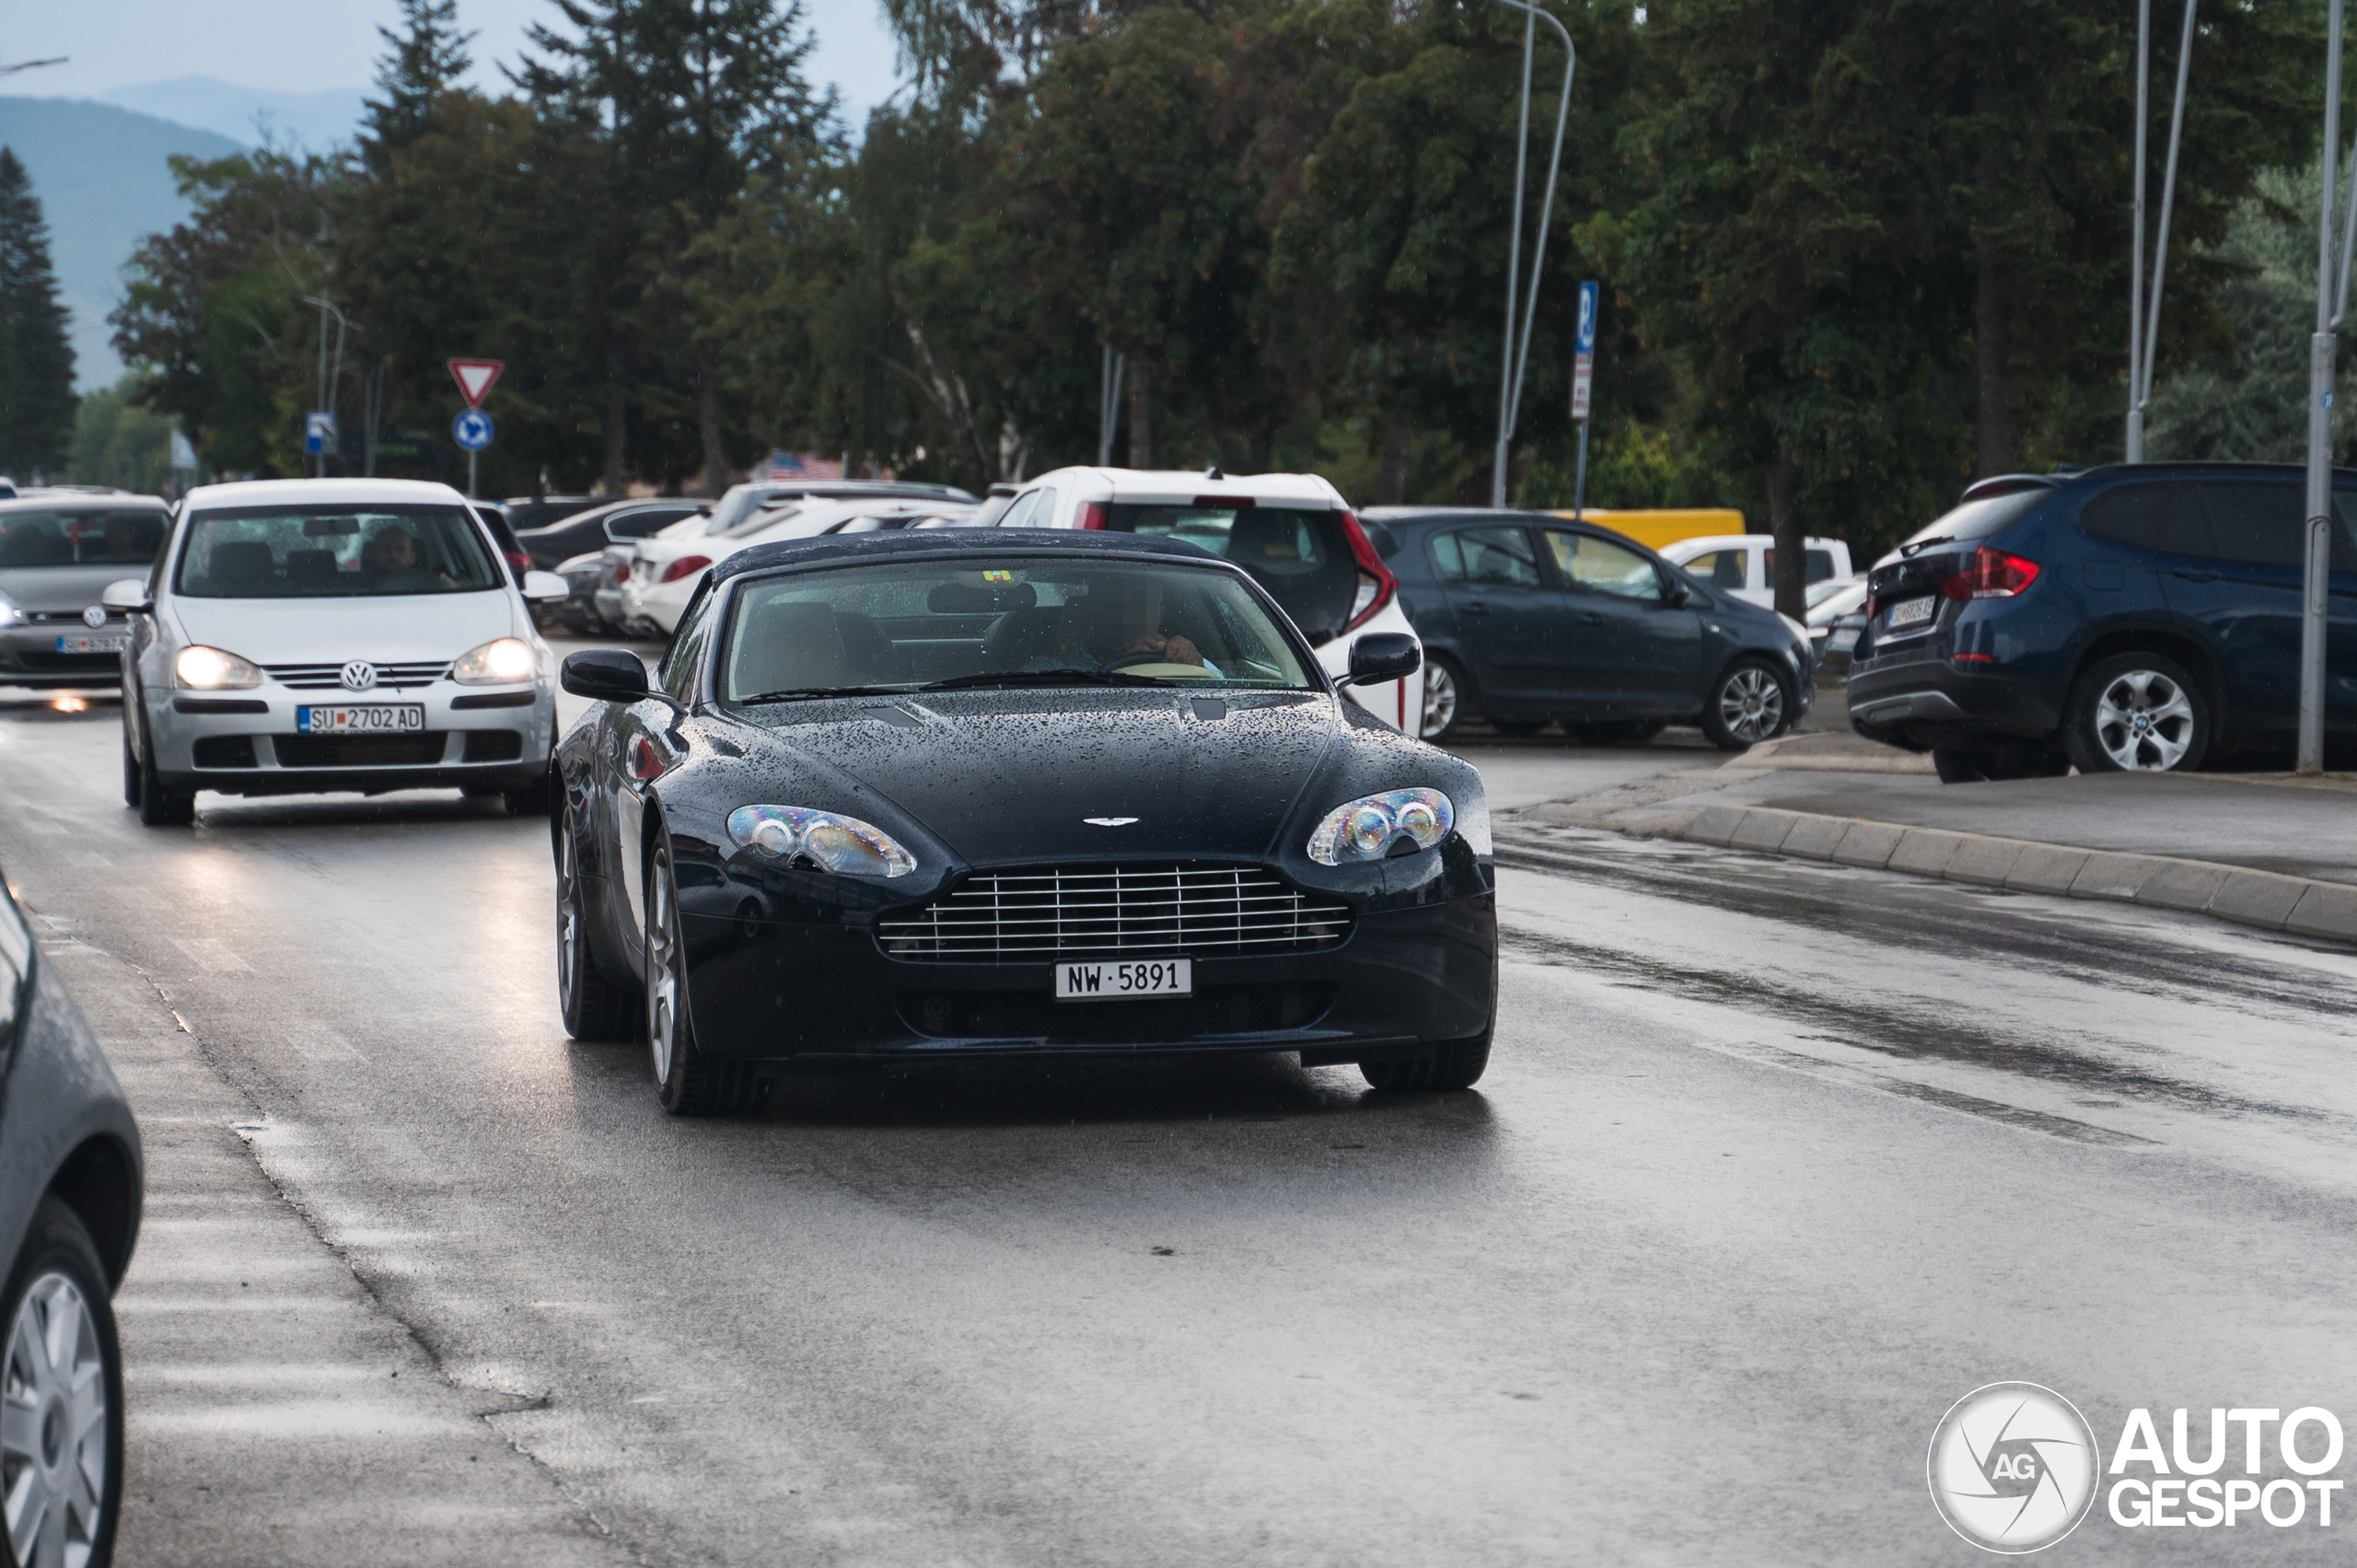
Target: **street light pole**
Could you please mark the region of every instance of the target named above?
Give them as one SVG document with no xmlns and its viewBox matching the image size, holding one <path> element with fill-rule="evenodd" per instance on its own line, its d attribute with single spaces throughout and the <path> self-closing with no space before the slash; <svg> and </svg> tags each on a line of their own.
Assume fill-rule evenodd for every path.
<svg viewBox="0 0 2357 1568">
<path fill-rule="evenodd" d="M 1498 427 L 1493 462 L 1492 501 L 1494 507 L 1505 506 L 1510 450 L 1527 361 L 1528 347 L 1543 272 L 1543 261 L 1556 188 L 1576 57 L 1570 35 L 1561 22 L 1529 0 L 1498 0 L 1526 14 L 1522 94 L 1511 230 Z M 1567 53 L 1559 102 L 1558 117 L 1526 303 L 1520 285 L 1519 257 L 1536 24 L 1542 17 L 1561 39 Z M 1516 315 L 1523 319 L 1517 345 Z"/>
<path fill-rule="evenodd" d="M 2334 225 L 2340 134 L 2339 114 L 2344 32 L 2344 0 L 2330 0 L 2320 181 L 2316 331 L 2312 336 L 2307 408 L 2306 515 L 2296 771 L 2309 776 L 2322 773 L 2328 610 L 2333 512 L 2331 432 L 2338 331 L 2346 316 L 2352 246 L 2357 246 L 2357 161 L 2353 159 L 2336 257 Z"/>
<path fill-rule="evenodd" d="M 2149 315 L 2143 302 L 2144 196 L 2149 87 L 2150 0 L 2140 0 L 2135 152 L 2134 234 L 2131 251 L 2131 306 L 2129 402 L 2126 433 L 2126 461 L 2143 461 L 2144 415 L 2150 401 L 2174 195 L 2188 94 L 2190 52 L 2196 32 L 2198 0 L 2187 0 L 2177 64 L 2172 122 L 2154 267 Z"/>
<path fill-rule="evenodd" d="M 330 414 L 331 424 L 334 411 L 333 395 L 340 385 L 341 365 L 348 322 L 343 313 L 326 299 L 314 296 L 301 296 L 303 302 L 316 305 L 321 309 L 319 363 L 319 407 Z M 329 370 L 325 327 L 327 314 L 334 315 L 338 326 L 332 376 Z M 328 451 L 324 442 L 319 459 L 317 477 L 325 477 Z"/>
</svg>

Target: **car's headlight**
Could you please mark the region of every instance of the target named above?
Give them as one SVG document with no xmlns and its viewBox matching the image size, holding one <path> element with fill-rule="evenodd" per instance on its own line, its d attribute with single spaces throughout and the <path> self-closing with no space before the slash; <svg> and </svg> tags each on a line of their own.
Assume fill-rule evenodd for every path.
<svg viewBox="0 0 2357 1568">
<path fill-rule="evenodd" d="M 0 596 L 0 626 L 13 625 L 25 621 L 27 618 L 21 609 L 5 596 Z"/>
<path fill-rule="evenodd" d="M 759 805 L 741 807 L 730 814 L 726 825 L 733 842 L 783 865 L 806 861 L 819 868 L 843 875 L 890 878 L 905 876 L 916 868 L 916 858 L 883 830 L 865 821 L 836 813 L 794 807 Z"/>
<path fill-rule="evenodd" d="M 261 684 L 263 671 L 255 664 L 235 654 L 201 645 L 183 648 L 175 660 L 175 682 L 181 688 L 196 690 L 229 690 L 255 688 Z"/>
<path fill-rule="evenodd" d="M 474 685 L 513 684 L 535 679 L 539 670 L 539 658 L 529 644 L 513 636 L 499 638 L 470 650 L 455 662 L 449 678 L 457 683 Z"/>
<path fill-rule="evenodd" d="M 1447 796 L 1429 788 L 1410 788 L 1366 796 L 1336 808 L 1320 822 L 1309 840 L 1306 851 L 1313 861 L 1328 865 L 1384 859 L 1404 837 L 1421 850 L 1435 846 L 1448 835 L 1455 824 L 1456 811 Z"/>
</svg>

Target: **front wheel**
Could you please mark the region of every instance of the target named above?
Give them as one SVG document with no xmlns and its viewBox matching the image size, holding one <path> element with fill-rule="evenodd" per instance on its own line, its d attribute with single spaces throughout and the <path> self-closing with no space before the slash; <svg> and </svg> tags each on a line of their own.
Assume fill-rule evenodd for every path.
<svg viewBox="0 0 2357 1568">
<path fill-rule="evenodd" d="M 1380 1091 L 1456 1091 L 1469 1088 L 1483 1075 L 1490 1053 L 1493 1028 L 1469 1040 L 1444 1043 L 1418 1055 L 1360 1063 L 1360 1071 L 1372 1088 Z"/>
<path fill-rule="evenodd" d="M 142 824 L 149 826 L 187 826 L 193 822 L 194 813 L 194 792 L 174 792 L 167 789 L 154 763 L 152 749 L 144 749 L 140 757 L 136 803 Z"/>
<path fill-rule="evenodd" d="M 2061 740 L 2071 761 L 2084 773 L 2118 771 L 2190 772 L 2200 765 L 2213 734 L 2210 702 L 2182 665 L 2162 655 L 2136 653 L 2106 659 L 2087 669 L 2073 686 L 2065 706 Z"/>
<path fill-rule="evenodd" d="M 1436 742 L 1452 738 L 1464 715 L 1465 689 L 1462 675 L 1455 664 L 1444 655 L 1433 654 L 1427 659 L 1424 673 L 1421 739 Z"/>
<path fill-rule="evenodd" d="M 123 1425 L 121 1354 L 103 1268 L 87 1231 L 72 1208 L 52 1197 L 40 1202 L 0 1301 L 5 1377 L 0 1379 L 0 1482 L 5 1482 L 6 1527 L 13 1562 L 27 1568 L 104 1567 L 110 1560 L 122 1491 Z"/>
<path fill-rule="evenodd" d="M 535 783 L 517 788 L 511 788 L 503 792 L 505 810 L 510 817 L 546 819 L 550 813 L 553 801 L 553 791 L 550 774 L 544 772 Z"/>
<path fill-rule="evenodd" d="M 698 1116 L 727 1109 L 724 1090 L 726 1075 L 694 1048 L 682 923 L 678 903 L 677 881 L 668 844 L 660 844 L 654 853 L 647 876 L 645 1028 L 659 1098 L 665 1109 L 674 1115 Z"/>
<path fill-rule="evenodd" d="M 122 745 L 122 789 L 125 807 L 136 807 L 141 804 L 142 785 L 142 772 L 139 759 L 132 745 L 126 724 Z"/>
<path fill-rule="evenodd" d="M 1701 726 L 1706 738 L 1722 750 L 1741 751 L 1781 734 L 1789 723 L 1794 703 L 1782 675 L 1763 659 L 1749 657 L 1736 660 L 1722 672 L 1706 695 Z"/>
<path fill-rule="evenodd" d="M 560 1000 L 563 1025 L 571 1038 L 586 1040 L 618 1040 L 634 1038 L 641 1023 L 642 998 L 608 980 L 596 960 L 589 937 L 587 891 L 579 875 L 574 817 L 569 809 L 560 830 L 558 854 L 557 918 Z"/>
</svg>

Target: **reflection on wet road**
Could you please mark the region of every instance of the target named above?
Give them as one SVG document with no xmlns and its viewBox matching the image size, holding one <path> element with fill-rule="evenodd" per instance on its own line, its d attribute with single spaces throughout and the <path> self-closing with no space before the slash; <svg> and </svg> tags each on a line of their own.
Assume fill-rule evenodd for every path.
<svg viewBox="0 0 2357 1568">
<path fill-rule="evenodd" d="M 142 830 L 115 796 L 115 714 L 0 714 L 0 859 L 50 932 L 142 973 L 114 1003 L 186 1018 L 198 1064 L 235 1095 L 250 1156 L 504 1439 L 542 1465 L 568 1504 L 643 1561 L 1072 1564 L 1960 1562 L 1922 1491 L 1923 1444 L 1951 1400 L 1994 1378 L 2062 1388 L 2109 1439 L 2129 1405 L 2357 1404 L 2349 1342 L 2357 1098 L 2347 1066 L 2357 966 L 2349 955 L 2178 918 L 1549 830 L 1503 830 L 1504 1003 L 1492 1073 L 1471 1095 L 1371 1097 L 1354 1074 L 1285 1060 L 923 1066 L 895 1076 L 793 1080 L 759 1115 L 689 1124 L 661 1115 L 636 1048 L 568 1043 L 556 1023 L 546 829 L 451 796 L 203 803 L 195 830 Z M 2125 1562 L 2146 1543 L 2108 1527 L 2069 1543 L 2080 1559 Z M 2255 1561 L 2317 1550 L 2282 1532 L 2231 1542 Z M 290 1450 L 284 1497 L 334 1484 Z M 150 1502 L 201 1522 L 212 1505 L 192 1493 Z"/>
</svg>

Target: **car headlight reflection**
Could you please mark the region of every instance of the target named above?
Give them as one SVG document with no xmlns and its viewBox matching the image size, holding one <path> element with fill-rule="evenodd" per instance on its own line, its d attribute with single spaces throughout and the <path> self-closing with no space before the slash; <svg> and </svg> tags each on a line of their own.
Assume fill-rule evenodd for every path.
<svg viewBox="0 0 2357 1568">
<path fill-rule="evenodd" d="M 0 628 L 29 621 L 19 608 L 4 595 L 0 595 Z"/>
<path fill-rule="evenodd" d="M 254 688 L 261 684 L 263 673 L 258 666 L 238 655 L 199 644 L 182 649 L 174 662 L 176 682 L 180 688 L 197 690 L 231 690 Z"/>
<path fill-rule="evenodd" d="M 1329 865 L 1386 858 L 1403 842 L 1411 842 L 1416 850 L 1430 849 L 1443 841 L 1455 827 L 1456 810 L 1446 795 L 1425 787 L 1389 791 L 1353 801 L 1334 809 L 1319 824 L 1309 839 L 1307 852 L 1312 861 Z"/>
<path fill-rule="evenodd" d="M 865 821 L 836 813 L 794 807 L 757 805 L 739 807 L 729 816 L 726 825 L 733 842 L 781 865 L 803 864 L 842 875 L 891 878 L 907 875 L 916 868 L 915 857 L 883 830 Z"/>
<path fill-rule="evenodd" d="M 535 679 L 539 670 L 539 657 L 529 644 L 513 636 L 499 638 L 470 650 L 455 662 L 449 678 L 456 683 L 473 685 L 513 684 Z"/>
</svg>

